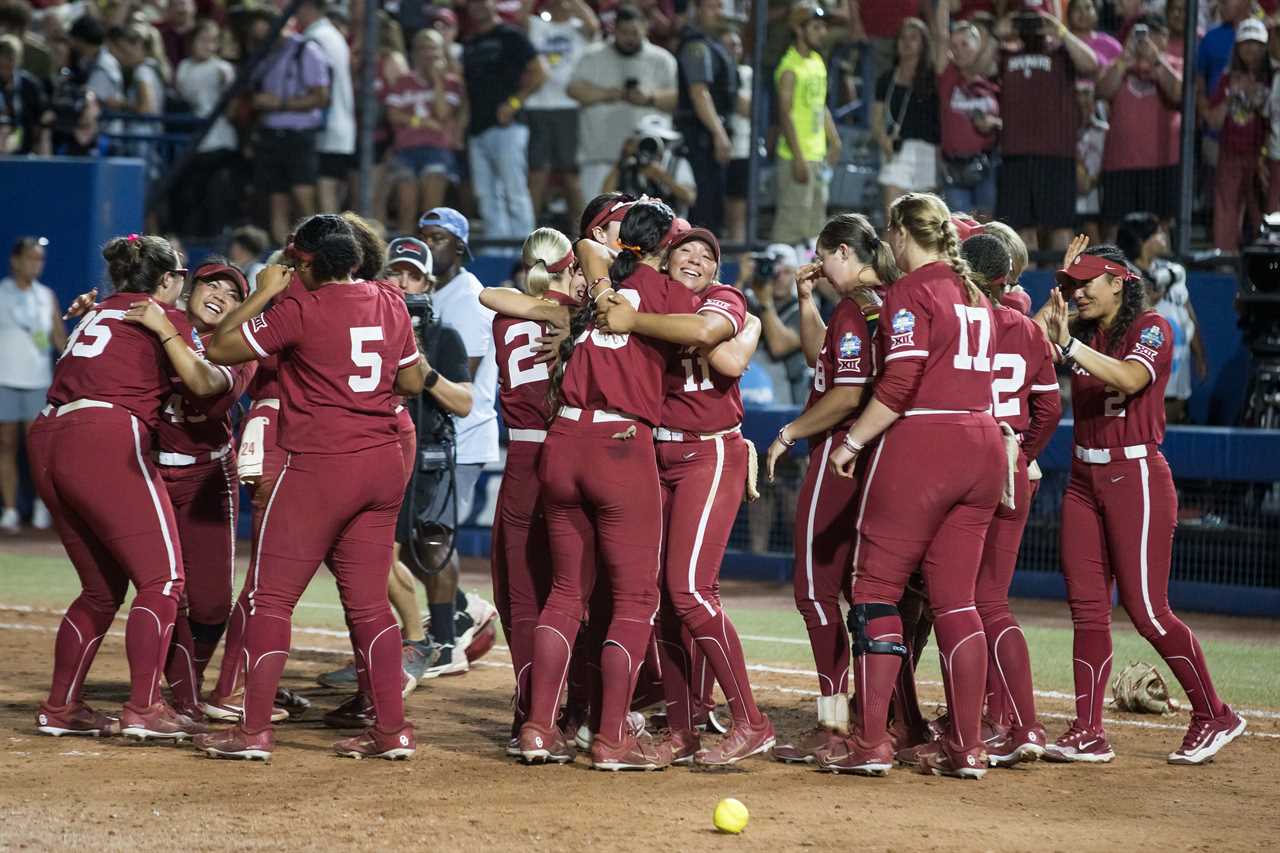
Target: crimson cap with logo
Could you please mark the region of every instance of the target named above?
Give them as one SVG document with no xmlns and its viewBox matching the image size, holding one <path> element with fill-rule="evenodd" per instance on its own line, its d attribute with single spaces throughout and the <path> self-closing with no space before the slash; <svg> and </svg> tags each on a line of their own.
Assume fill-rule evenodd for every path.
<svg viewBox="0 0 1280 853">
<path fill-rule="evenodd" d="M 240 299 L 243 300 L 247 298 L 249 290 L 247 279 L 242 271 L 233 265 L 222 263 L 205 263 L 196 268 L 191 278 L 192 284 L 203 281 L 230 280 L 235 284 Z"/>
<path fill-rule="evenodd" d="M 1099 255 L 1081 254 L 1075 258 L 1067 268 L 1057 271 L 1055 275 L 1056 282 L 1065 292 L 1069 293 L 1102 274 L 1110 274 L 1119 276 L 1126 280 L 1137 277 L 1129 266 L 1123 263 Z"/>
<path fill-rule="evenodd" d="M 406 263 L 416 268 L 424 275 L 431 275 L 433 271 L 433 263 L 431 254 L 426 244 L 416 238 L 402 237 L 392 241 L 388 248 L 388 267 L 397 263 Z"/>
</svg>

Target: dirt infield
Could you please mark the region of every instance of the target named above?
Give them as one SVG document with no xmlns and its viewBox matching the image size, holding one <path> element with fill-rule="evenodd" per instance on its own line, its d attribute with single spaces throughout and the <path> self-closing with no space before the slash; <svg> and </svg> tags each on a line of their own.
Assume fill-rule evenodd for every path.
<svg viewBox="0 0 1280 853">
<path fill-rule="evenodd" d="M 498 850 L 533 849 L 686 850 L 824 848 L 875 850 L 1248 850 L 1274 850 L 1278 824 L 1274 808 L 1280 762 L 1280 721 L 1275 716 L 1251 719 L 1251 732 L 1206 768 L 1169 768 L 1163 756 L 1180 741 L 1187 717 L 1118 719 L 1109 729 L 1120 758 L 1106 767 L 1038 765 L 992 772 L 979 783 L 920 777 L 900 768 L 883 781 L 840 777 L 753 758 L 742 770 L 612 774 L 589 771 L 583 760 L 570 767 L 521 768 L 501 755 L 510 719 L 508 658 L 497 649 L 467 676 L 431 682 L 411 696 L 408 707 L 422 747 L 410 763 L 352 762 L 327 753 L 334 736 L 317 718 L 342 698 L 311 680 L 342 657 L 343 639 L 299 632 L 286 682 L 315 701 L 314 718 L 278 728 L 278 751 L 269 765 L 212 761 L 187 748 L 125 745 L 122 741 L 37 737 L 32 714 L 47 685 L 50 650 L 59 615 L 49 611 L 0 610 L 0 849 L 353 849 Z M 754 675 L 762 705 L 781 731 L 804 729 L 812 720 L 812 678 L 783 669 Z M 88 699 L 104 709 L 116 709 L 128 692 L 119 631 L 106 638 L 90 680 Z M 742 837 L 719 836 L 710 825 L 717 800 L 736 796 L 751 809 L 751 823 Z M 1067 706 L 1048 700 L 1049 729 L 1060 730 Z M 939 699 L 938 687 L 925 687 L 926 698 Z"/>
</svg>

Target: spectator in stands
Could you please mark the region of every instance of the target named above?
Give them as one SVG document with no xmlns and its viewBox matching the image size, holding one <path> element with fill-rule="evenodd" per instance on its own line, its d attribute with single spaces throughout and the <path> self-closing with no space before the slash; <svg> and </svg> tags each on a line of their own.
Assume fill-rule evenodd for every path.
<svg viewBox="0 0 1280 853">
<path fill-rule="evenodd" d="M 157 26 L 161 36 L 168 61 L 174 69 L 192 53 L 194 40 L 199 37 L 195 0 L 169 0 L 164 18 Z"/>
<path fill-rule="evenodd" d="M 1274 74 L 1266 112 L 1269 118 L 1266 149 L 1266 163 L 1268 170 L 1266 213 L 1280 212 L 1280 74 Z"/>
<path fill-rule="evenodd" d="M 738 88 L 736 64 L 718 40 L 723 0 L 691 0 L 688 13 L 689 21 L 681 32 L 677 53 L 679 81 L 678 100 L 674 119 L 676 129 L 683 137 L 697 185 L 697 199 L 689 214 L 690 223 L 720 233 L 724 225 L 724 202 L 727 186 L 727 167 L 732 155 L 732 145 L 727 129 L 728 122 L 734 111 Z"/>
<path fill-rule="evenodd" d="M 1211 98 L 1208 122 L 1219 134 L 1220 149 L 1214 185 L 1214 245 L 1221 251 L 1235 253 L 1239 247 L 1242 222 L 1247 222 L 1252 233 L 1260 220 L 1254 182 L 1268 127 L 1265 112 L 1272 81 L 1267 29 L 1259 19 L 1247 18 L 1237 28 L 1230 67 L 1220 78 Z"/>
<path fill-rule="evenodd" d="M 737 243 L 745 242 L 748 186 L 749 182 L 749 161 L 752 144 L 751 121 L 753 70 L 751 66 L 742 62 L 744 56 L 742 39 L 737 27 L 729 26 L 721 34 L 721 43 L 736 65 L 738 77 L 738 90 L 733 114 L 730 118 L 728 130 L 732 141 L 732 151 L 726 178 L 725 225 L 722 237 L 726 242 Z"/>
<path fill-rule="evenodd" d="M 551 0 L 543 13 L 530 16 L 528 23 L 529 40 L 548 66 L 548 79 L 526 102 L 526 115 L 529 125 L 529 189 L 536 219 L 542 216 L 549 179 L 554 177 L 562 187 L 568 208 L 568 221 L 576 221 L 581 214 L 583 199 L 577 172 L 577 160 L 579 131 L 577 105 L 567 92 L 576 64 L 590 43 L 598 37 L 600 30 L 599 20 L 584 0 Z"/>
<path fill-rule="evenodd" d="M 866 42 L 870 44 L 871 56 L 870 82 L 877 81 L 895 66 L 899 37 L 905 20 L 915 17 L 925 19 L 932 5 L 922 0 L 847 0 L 850 36 L 857 42 Z"/>
<path fill-rule="evenodd" d="M 934 67 L 938 72 L 938 92 L 940 119 L 942 188 L 945 201 L 952 211 L 969 213 L 984 222 L 994 215 L 996 200 L 997 142 L 1001 124 L 998 87 L 983 73 L 982 62 L 983 37 L 979 28 L 967 20 L 951 25 L 949 3 L 939 3 L 935 16 L 933 35 Z"/>
<path fill-rule="evenodd" d="M 795 248 L 786 244 L 772 244 L 764 252 L 768 260 L 761 265 L 748 255 L 740 265 L 738 286 L 753 297 L 753 312 L 758 314 L 762 324 L 762 345 L 756 351 L 755 361 L 763 365 L 773 378 L 775 403 L 779 405 L 802 405 L 807 398 L 810 374 L 801 346 L 799 331 L 800 321 L 795 276 L 800 262 Z"/>
<path fill-rule="evenodd" d="M 19 521 L 17 507 L 19 430 L 28 428 L 45 404 L 45 397 L 52 378 L 52 353 L 62 351 L 67 339 L 55 293 L 37 280 L 44 268 L 47 239 L 24 237 L 14 242 L 9 259 L 9 276 L 0 281 L 0 504 L 0 532 L 18 533 Z M 31 524 L 39 529 L 48 528 L 50 515 L 38 499 Z"/>
<path fill-rule="evenodd" d="M 329 96 L 324 113 L 324 122 L 316 140 L 318 159 L 317 202 L 320 211 L 336 211 L 342 208 L 341 192 L 355 166 L 356 136 L 355 110 L 350 51 L 346 39 L 326 14 L 330 6 L 329 0 L 304 0 L 297 9 L 296 20 L 303 39 L 318 46 L 327 60 L 330 79 Z"/>
<path fill-rule="evenodd" d="M 22 68 L 24 45 L 15 34 L 0 35 L 0 155 L 51 154 L 49 129 L 45 123 L 46 98 L 44 88 L 36 78 Z"/>
<path fill-rule="evenodd" d="M 13 35 L 19 39 L 23 46 L 21 67 L 46 87 L 51 86 L 57 68 L 48 44 L 35 32 L 29 29 L 32 18 L 32 7 L 26 0 L 0 0 L 0 35 Z"/>
<path fill-rule="evenodd" d="M 81 66 L 88 90 L 94 94 L 97 102 L 104 111 L 125 111 L 128 107 L 126 85 L 122 66 L 119 57 L 119 45 L 114 39 L 109 43 L 101 24 L 86 14 L 77 20 L 70 31 L 74 53 L 84 62 Z M 102 130 L 107 133 L 121 133 L 125 127 L 119 119 L 103 122 Z M 115 32 L 127 32 L 121 29 Z"/>
<path fill-rule="evenodd" d="M 997 217 L 1018 229 L 1032 252 L 1041 246 L 1039 229 L 1049 232 L 1053 249 L 1064 250 L 1070 240 L 1074 214 L 1076 153 L 1080 122 L 1076 98 L 1076 80 L 1095 78 L 1099 65 L 1092 49 L 1068 30 L 1061 21 L 1045 13 L 1024 12 L 1001 19 L 995 32 L 1002 41 L 1001 70 L 1001 165 L 998 183 Z"/>
<path fill-rule="evenodd" d="M 841 157 L 841 140 L 827 104 L 827 68 L 822 53 L 827 31 L 824 11 L 816 4 L 805 2 L 793 7 L 788 18 L 793 38 L 775 71 L 778 122 L 780 126 L 776 164 L 777 198 L 772 238 L 775 242 L 796 245 L 815 239 L 825 223 L 831 170 Z"/>
<path fill-rule="evenodd" d="M 647 116 L 659 116 L 665 121 L 676 106 L 677 62 L 670 52 L 647 41 L 645 16 L 633 6 L 625 5 L 618 8 L 613 39 L 588 47 L 578 63 L 566 92 L 580 105 L 578 161 L 580 186 L 583 197 L 589 199 L 599 194 L 606 177 L 621 157 L 623 146 L 639 122 Z"/>
<path fill-rule="evenodd" d="M 252 83 L 255 93 L 251 102 L 258 118 L 253 140 L 254 182 L 258 190 L 270 194 L 270 230 L 273 240 L 280 245 L 286 243 L 294 219 L 316 213 L 316 182 L 318 174 L 317 136 L 325 125 L 324 108 L 328 105 L 331 75 L 324 51 L 317 43 L 298 35 L 284 35 L 254 72 Z"/>
<path fill-rule="evenodd" d="M 1218 82 L 1230 63 L 1238 25 L 1251 15 L 1252 0 L 1220 0 L 1217 4 L 1219 23 L 1207 32 L 1201 40 L 1198 49 L 1197 67 L 1200 73 L 1200 113 L 1205 116 L 1209 109 L 1208 100 L 1217 88 Z"/>
<path fill-rule="evenodd" d="M 1080 118 L 1076 151 L 1076 203 L 1077 229 L 1086 234 L 1094 245 L 1102 241 L 1102 193 L 1101 186 L 1103 165 L 1110 126 L 1106 101 L 1097 100 L 1094 81 L 1076 80 L 1076 93 Z"/>
<path fill-rule="evenodd" d="M 680 146 L 680 135 L 669 128 L 659 116 L 645 116 L 637 126 L 635 132 L 624 145 L 620 160 L 606 178 L 601 191 L 605 193 L 620 192 L 633 197 L 645 195 L 662 198 L 681 217 L 687 216 L 690 206 L 696 203 L 698 192 L 693 171 Z"/>
<path fill-rule="evenodd" d="M 54 82 L 51 98 L 53 117 L 51 140 L 53 154 L 81 156 L 97 152 L 98 120 L 102 107 L 89 83 L 93 71 L 104 55 L 119 70 L 118 63 L 103 50 L 104 33 L 97 19 L 84 15 L 73 22 L 62 45 L 54 53 L 65 54 L 64 61 L 57 62 L 60 70 Z"/>
<path fill-rule="evenodd" d="M 444 40 L 445 52 L 453 72 L 461 76 L 463 72 L 462 60 L 463 52 L 463 46 L 458 42 L 459 26 L 457 14 L 449 7 L 432 6 L 429 12 L 427 20 L 430 27 L 440 33 Z"/>
<path fill-rule="evenodd" d="M 1169 33 L 1165 52 L 1177 59 L 1180 69 L 1184 64 L 1185 31 L 1187 12 L 1185 0 L 1168 0 L 1164 13 Z"/>
<path fill-rule="evenodd" d="M 521 31 L 499 20 L 494 0 L 468 0 L 467 10 L 475 31 L 464 47 L 463 66 L 470 112 L 468 149 L 473 186 L 488 238 L 522 240 L 534 229 L 534 214 L 528 188 L 528 127 L 517 120 L 527 100 L 547 80 L 547 66 Z"/>
<path fill-rule="evenodd" d="M 180 232 L 191 235 L 210 235 L 218 232 L 224 224 L 233 220 L 238 193 L 231 171 L 238 159 L 238 140 L 236 131 L 225 116 L 218 116 L 199 147 L 178 188 L 179 198 L 176 211 Z M 210 116 L 223 94 L 235 79 L 235 68 L 217 54 L 222 29 L 214 20 L 204 19 L 194 28 L 189 57 L 180 61 L 175 76 L 175 91 L 195 114 L 203 118 Z"/>
<path fill-rule="evenodd" d="M 1094 0 L 1070 0 L 1067 11 L 1067 21 L 1070 32 L 1086 44 L 1094 51 L 1099 67 L 1105 67 L 1118 58 L 1124 50 L 1122 44 L 1112 35 L 1097 30 L 1098 15 Z"/>
<path fill-rule="evenodd" d="M 881 185 L 886 213 L 895 199 L 907 192 L 931 192 L 938 187 L 938 146 L 941 140 L 940 113 L 932 50 L 926 25 L 919 18 L 908 18 L 903 24 L 898 38 L 895 65 L 877 80 L 872 115 L 872 133 L 880 149 L 881 165 L 878 181 Z"/>
<path fill-rule="evenodd" d="M 466 121 L 466 92 L 461 78 L 450 70 L 443 38 L 438 31 L 429 28 L 418 31 L 413 40 L 411 71 L 392 83 L 385 99 L 388 117 L 393 130 L 393 155 L 392 180 L 396 182 L 400 234 L 412 234 L 420 211 L 440 207 L 449 187 L 462 179 L 455 144 Z"/>
<path fill-rule="evenodd" d="M 243 270 L 251 290 L 256 287 L 256 276 L 265 265 L 263 261 L 270 243 L 270 237 L 266 232 L 256 226 L 244 225 L 232 231 L 228 247 L 228 258 L 234 265 Z"/>
<path fill-rule="evenodd" d="M 1171 251 L 1168 234 L 1159 216 L 1150 212 L 1134 212 L 1126 216 L 1120 224 L 1116 240 L 1117 245 L 1142 273 L 1148 290 L 1148 300 L 1169 323 L 1173 333 L 1173 361 L 1165 394 L 1166 415 L 1169 423 L 1184 423 L 1188 421 L 1187 403 L 1192 394 L 1192 370 L 1197 382 L 1203 382 L 1208 372 L 1206 353 L 1189 293 L 1185 267 L 1167 258 Z"/>
<path fill-rule="evenodd" d="M 1110 102 L 1108 130 L 1102 174 L 1102 218 L 1109 240 L 1122 219 L 1133 210 L 1150 211 L 1169 222 L 1178 211 L 1182 83 L 1181 62 L 1167 53 L 1168 30 L 1163 17 L 1152 13 L 1131 29 L 1123 54 L 1106 68 L 1097 85 L 1097 96 Z"/>
</svg>

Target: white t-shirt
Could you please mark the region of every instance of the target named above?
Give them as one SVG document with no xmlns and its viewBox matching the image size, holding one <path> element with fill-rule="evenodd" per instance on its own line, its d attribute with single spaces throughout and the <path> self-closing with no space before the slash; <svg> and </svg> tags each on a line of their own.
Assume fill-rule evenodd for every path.
<svg viewBox="0 0 1280 853">
<path fill-rule="evenodd" d="M 478 297 L 484 287 L 475 275 L 463 268 L 450 282 L 436 289 L 432 296 L 432 302 L 436 315 L 443 324 L 453 327 L 462 338 L 468 358 L 481 358 L 481 363 L 472 382 L 473 407 L 466 418 L 454 418 L 456 434 L 456 460 L 459 465 L 496 462 L 499 458 L 498 424 L 495 403 L 497 391 L 496 350 L 492 335 L 494 312 L 479 304 Z"/>
<path fill-rule="evenodd" d="M 648 42 L 633 56 L 625 56 L 618 52 L 611 41 L 588 46 L 578 63 L 571 77 L 600 87 L 622 89 L 628 79 L 635 78 L 641 90 L 651 94 L 659 90 L 674 90 L 677 84 L 677 61 L 670 52 Z M 669 122 L 670 115 L 652 107 L 635 106 L 623 100 L 583 106 L 579 113 L 579 164 L 613 164 L 617 162 L 625 142 L 632 134 L 642 118 L 656 114 Z"/>
<path fill-rule="evenodd" d="M 549 76 L 542 86 L 527 99 L 526 107 L 531 110 L 557 110 L 576 109 L 579 104 L 567 95 L 567 89 L 578 61 L 589 42 L 582 32 L 583 22 L 575 17 L 563 22 L 547 20 L 536 14 L 530 16 L 528 22 L 528 34 L 531 44 L 545 60 L 549 69 Z"/>
<path fill-rule="evenodd" d="M 1192 395 L 1191 342 L 1196 333 L 1196 326 L 1190 310 L 1190 300 L 1185 268 L 1179 264 L 1158 258 L 1152 265 L 1149 273 L 1165 291 L 1154 309 L 1169 322 L 1173 335 L 1173 356 L 1169 380 L 1165 393 L 1166 399 L 1188 400 Z"/>
<path fill-rule="evenodd" d="M 735 109 L 729 120 L 729 128 L 731 136 L 732 145 L 731 160 L 742 160 L 750 158 L 751 138 L 751 116 L 742 116 L 737 113 L 735 102 Z M 750 65 L 738 65 L 738 77 L 739 85 L 738 94 L 739 98 L 744 96 L 750 99 L 752 91 L 753 69 Z"/>
<path fill-rule="evenodd" d="M 198 116 L 207 117 L 215 107 L 223 91 L 229 87 L 235 76 L 235 69 L 229 62 L 216 56 L 202 62 L 188 58 L 181 61 L 175 75 L 175 89 L 182 98 L 187 101 Z M 233 149 L 237 148 L 237 138 L 235 130 L 225 116 L 219 116 L 197 150 L 204 152 Z"/>
<path fill-rule="evenodd" d="M 317 139 L 317 150 L 322 153 L 351 154 L 356 151 L 356 127 L 350 51 L 346 40 L 327 18 L 321 18 L 306 29 L 302 34 L 304 38 L 315 41 L 324 53 L 329 63 L 332 83 L 325 127 Z"/>
<path fill-rule="evenodd" d="M 56 298 L 52 290 L 39 282 L 26 289 L 20 289 L 11 277 L 6 277 L 0 281 L 0 386 L 28 390 L 48 389 L 52 379 L 52 368 L 49 356 L 52 343 L 51 334 Z"/>
</svg>

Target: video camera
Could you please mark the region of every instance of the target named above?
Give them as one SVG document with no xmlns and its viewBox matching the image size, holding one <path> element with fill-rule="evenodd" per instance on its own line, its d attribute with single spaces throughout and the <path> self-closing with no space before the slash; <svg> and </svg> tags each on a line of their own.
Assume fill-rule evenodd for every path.
<svg viewBox="0 0 1280 853">
<path fill-rule="evenodd" d="M 434 309 L 430 295 L 426 293 L 405 293 L 404 298 L 409 315 L 416 320 L 415 327 L 429 325 L 435 322 Z"/>
</svg>

